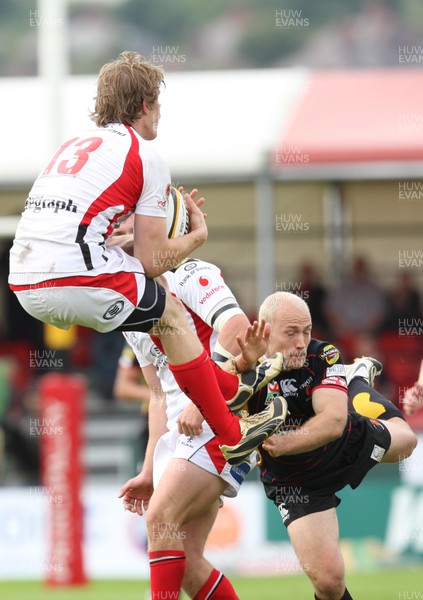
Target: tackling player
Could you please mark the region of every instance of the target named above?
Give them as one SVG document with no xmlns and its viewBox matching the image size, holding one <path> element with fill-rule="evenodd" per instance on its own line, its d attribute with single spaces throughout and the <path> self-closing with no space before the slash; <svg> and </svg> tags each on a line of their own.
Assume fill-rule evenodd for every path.
<svg viewBox="0 0 423 600">
<path fill-rule="evenodd" d="M 336 508 L 340 501 L 335 493 L 347 485 L 356 488 L 370 469 L 380 462 L 396 462 L 410 455 L 416 446 L 416 436 L 402 418 L 400 412 L 387 414 L 382 410 L 378 419 L 365 418 L 352 411 L 348 413 L 348 400 L 344 366 L 339 352 L 334 345 L 311 338 L 312 322 L 307 304 L 299 297 L 286 292 L 278 292 L 265 299 L 258 316 L 271 324 L 268 352 L 281 351 L 284 355 L 286 368 L 292 370 L 280 374 L 277 378 L 248 402 L 249 409 L 253 414 L 271 401 L 274 395 L 282 393 L 288 403 L 289 416 L 280 431 L 265 441 L 260 449 L 260 471 L 266 494 L 278 508 L 297 555 L 314 587 L 316 600 L 349 600 L 351 596 L 345 586 L 344 564 L 339 545 L 339 535 Z M 230 462 L 234 453 L 221 447 Z M 361 376 L 367 375 L 362 364 Z M 360 379 L 356 376 L 351 383 Z"/>
</svg>

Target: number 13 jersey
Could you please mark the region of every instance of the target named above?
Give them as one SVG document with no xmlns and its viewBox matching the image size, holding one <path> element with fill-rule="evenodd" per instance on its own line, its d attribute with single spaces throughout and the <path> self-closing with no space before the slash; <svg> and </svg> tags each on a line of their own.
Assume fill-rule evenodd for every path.
<svg viewBox="0 0 423 600">
<path fill-rule="evenodd" d="M 26 201 L 10 254 L 10 271 L 9 282 L 16 285 L 64 277 L 70 273 L 85 272 L 89 276 L 105 269 L 109 253 L 104 244 L 119 217 L 130 212 L 147 216 L 166 217 L 166 198 L 170 188 L 170 175 L 167 165 L 155 151 L 150 142 L 144 140 L 129 126 L 118 124 L 110 124 L 103 128 L 93 128 L 81 136 L 70 139 L 62 145 L 36 180 Z"/>
</svg>

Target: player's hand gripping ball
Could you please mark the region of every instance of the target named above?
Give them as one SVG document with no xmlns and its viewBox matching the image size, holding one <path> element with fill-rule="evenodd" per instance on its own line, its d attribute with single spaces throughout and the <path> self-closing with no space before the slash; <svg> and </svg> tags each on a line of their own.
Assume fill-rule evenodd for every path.
<svg viewBox="0 0 423 600">
<path fill-rule="evenodd" d="M 173 239 L 188 233 L 189 229 L 189 214 L 183 196 L 175 187 L 171 186 L 167 195 L 167 227 L 168 237 Z"/>
</svg>

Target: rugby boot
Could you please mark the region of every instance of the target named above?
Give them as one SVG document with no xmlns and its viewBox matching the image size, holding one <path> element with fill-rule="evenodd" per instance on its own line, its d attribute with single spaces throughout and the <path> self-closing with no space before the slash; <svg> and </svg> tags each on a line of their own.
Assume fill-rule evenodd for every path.
<svg viewBox="0 0 423 600">
<path fill-rule="evenodd" d="M 241 439 L 238 443 L 232 446 L 224 445 L 220 445 L 220 449 L 227 462 L 232 465 L 237 465 L 245 461 L 249 454 L 261 444 L 281 426 L 284 422 L 288 413 L 287 402 L 282 396 L 278 396 L 262 411 L 256 414 L 240 418 Z"/>
<path fill-rule="evenodd" d="M 240 411 L 251 396 L 261 389 L 277 376 L 280 372 L 284 370 L 284 357 L 282 353 L 278 352 L 260 363 L 253 369 L 237 374 L 239 380 L 239 384 L 237 392 L 233 398 L 226 401 L 229 408 L 232 412 L 236 413 Z"/>
<path fill-rule="evenodd" d="M 345 365 L 347 385 L 349 384 L 354 377 L 361 377 L 368 383 L 370 387 L 374 387 L 374 379 L 381 374 L 383 367 L 381 363 L 376 358 L 362 356 L 361 358 L 355 358 L 352 364 Z"/>
</svg>

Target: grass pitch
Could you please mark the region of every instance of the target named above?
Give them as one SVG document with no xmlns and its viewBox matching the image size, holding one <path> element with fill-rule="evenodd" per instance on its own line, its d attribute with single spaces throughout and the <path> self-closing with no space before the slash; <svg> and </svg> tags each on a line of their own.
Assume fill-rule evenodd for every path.
<svg viewBox="0 0 423 600">
<path fill-rule="evenodd" d="M 128 600 L 149 600 L 148 582 L 132 580 L 112 580 L 110 581 L 94 581 L 82 587 L 69 589 L 48 588 L 39 582 L 0 582 L 0 598 L 18 600 L 115 600 L 121 598 Z M 423 600 L 423 564 L 419 567 L 396 570 L 351 574 L 347 576 L 348 589 L 355 600 L 399 600 L 404 599 Z M 284 598 L 291 600 L 311 600 L 313 596 L 311 586 L 304 574 L 279 577 L 230 578 L 241 600 L 280 600 Z"/>
</svg>

